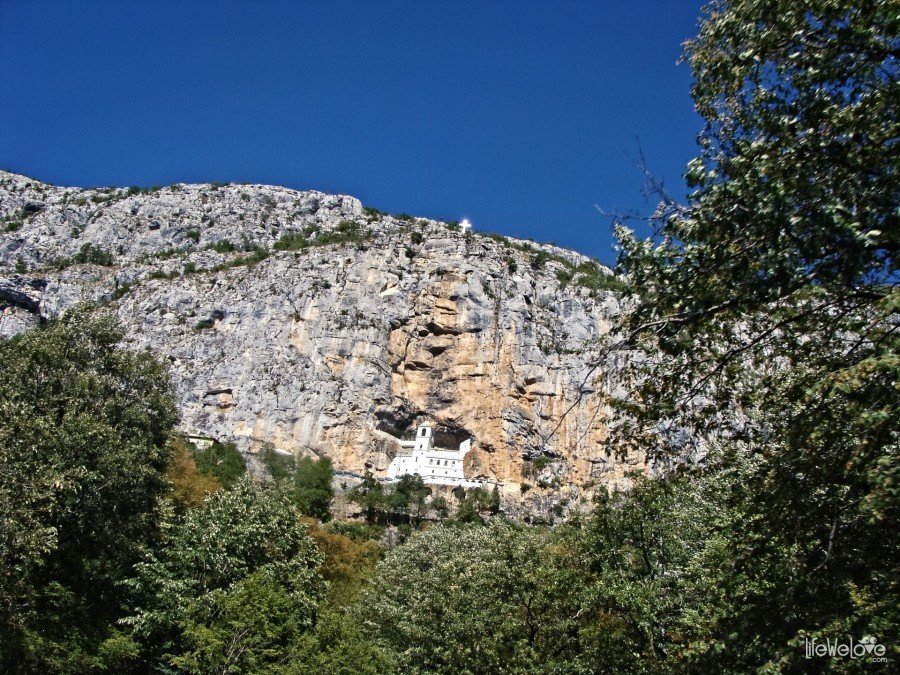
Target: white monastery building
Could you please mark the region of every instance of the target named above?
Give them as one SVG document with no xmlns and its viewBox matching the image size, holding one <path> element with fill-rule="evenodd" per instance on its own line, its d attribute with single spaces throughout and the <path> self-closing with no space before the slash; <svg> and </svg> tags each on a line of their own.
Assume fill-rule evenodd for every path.
<svg viewBox="0 0 900 675">
<path fill-rule="evenodd" d="M 463 468 L 464 457 L 471 450 L 471 438 L 461 442 L 458 451 L 434 447 L 432 426 L 427 422 L 417 427 L 415 440 L 410 441 L 400 440 L 399 444 L 404 451 L 393 458 L 387 470 L 387 479 L 395 480 L 404 475 L 419 475 L 424 483 L 451 485 L 459 485 L 465 487 L 475 487 L 483 485 L 484 481 L 466 480 Z"/>
</svg>

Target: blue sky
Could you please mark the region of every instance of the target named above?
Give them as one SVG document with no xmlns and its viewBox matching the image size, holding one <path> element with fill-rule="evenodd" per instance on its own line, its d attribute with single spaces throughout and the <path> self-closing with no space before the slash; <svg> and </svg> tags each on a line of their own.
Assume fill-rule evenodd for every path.
<svg viewBox="0 0 900 675">
<path fill-rule="evenodd" d="M 0 17 L 0 167 L 54 183 L 83 186 L 168 184 L 173 182 L 248 181 L 351 194 L 382 210 L 451 219 L 470 218 L 476 229 L 554 242 L 614 261 L 609 220 L 596 211 L 649 210 L 635 158 L 642 147 L 651 170 L 677 195 L 683 194 L 682 169 L 696 151 L 695 138 L 702 125 L 689 97 L 690 73 L 686 65 L 675 66 L 684 40 L 695 34 L 701 1 L 648 0 L 576 2 L 355 2 L 333 1 L 159 2 L 1 0 Z"/>
</svg>

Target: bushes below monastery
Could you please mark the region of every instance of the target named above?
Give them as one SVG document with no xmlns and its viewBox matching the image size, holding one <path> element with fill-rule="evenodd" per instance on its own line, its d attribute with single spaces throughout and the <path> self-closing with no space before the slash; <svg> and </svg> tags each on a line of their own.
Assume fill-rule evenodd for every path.
<svg viewBox="0 0 900 675">
<path fill-rule="evenodd" d="M 275 484 L 286 490 L 302 514 L 325 521 L 329 519 L 330 515 L 329 511 L 334 492 L 332 485 L 333 471 L 331 460 L 326 457 L 318 459 L 303 457 L 296 459 L 292 456 L 278 453 L 271 445 L 266 445 L 260 454 L 260 458 Z"/>
<path fill-rule="evenodd" d="M 376 479 L 371 473 L 367 472 L 362 482 L 349 491 L 349 499 L 360 507 L 364 518 L 369 525 L 398 525 L 404 528 L 401 532 L 406 533 L 422 524 L 426 519 L 444 521 L 450 518 L 450 503 L 442 495 L 432 496 L 432 491 L 418 475 L 404 475 L 395 483 L 385 484 Z M 458 505 L 452 520 L 460 522 L 484 522 L 483 516 L 498 514 L 500 504 L 499 493 L 496 486 L 491 490 L 478 487 L 467 490 L 461 487 L 454 488 L 453 495 Z"/>
</svg>

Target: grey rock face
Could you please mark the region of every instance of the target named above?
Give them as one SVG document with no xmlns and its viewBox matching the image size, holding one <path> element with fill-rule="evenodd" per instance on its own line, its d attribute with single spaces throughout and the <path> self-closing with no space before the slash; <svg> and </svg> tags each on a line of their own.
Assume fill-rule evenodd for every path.
<svg viewBox="0 0 900 675">
<path fill-rule="evenodd" d="M 619 307 L 614 293 L 579 283 L 579 270 L 593 269 L 597 279 L 610 273 L 577 253 L 550 246 L 462 232 L 450 224 L 424 219 L 400 219 L 365 209 L 355 198 L 256 185 L 178 185 L 153 191 L 73 189 L 52 186 L 0 171 L 0 335 L 10 335 L 86 301 L 117 314 L 132 349 L 150 349 L 168 359 L 180 402 L 185 433 L 235 441 L 244 452 L 255 453 L 267 442 L 287 451 L 331 456 L 340 471 L 381 475 L 398 448 L 393 439 L 419 420 L 431 419 L 451 447 L 469 435 L 476 441 L 466 460 L 466 475 L 500 483 L 505 502 L 515 508 L 575 509 L 585 487 L 598 482 L 618 482 L 638 458 L 622 462 L 609 455 L 605 443 L 609 413 L 600 396 L 610 373 L 603 367 L 591 370 L 592 345 L 609 330 Z M 297 250 L 276 249 L 290 241 Z M 522 482 L 534 487 L 523 494 Z"/>
</svg>

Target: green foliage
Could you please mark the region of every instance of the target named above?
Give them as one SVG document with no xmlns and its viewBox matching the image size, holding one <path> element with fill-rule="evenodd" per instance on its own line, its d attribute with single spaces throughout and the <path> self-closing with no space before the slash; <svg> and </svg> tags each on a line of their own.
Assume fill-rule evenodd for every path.
<svg viewBox="0 0 900 675">
<path fill-rule="evenodd" d="M 190 605 L 185 611 L 180 626 L 185 644 L 185 651 L 168 655 L 168 661 L 179 671 L 201 675 L 212 672 L 257 673 L 290 672 L 288 664 L 297 657 L 299 640 L 310 627 L 309 606 L 304 612 L 296 603 L 306 599 L 302 594 L 292 590 L 273 569 L 267 568 L 256 572 L 238 581 L 228 588 L 210 591 Z"/>
<path fill-rule="evenodd" d="M 435 513 L 438 518 L 442 520 L 447 519 L 450 514 L 450 506 L 448 500 L 443 495 L 439 495 L 431 499 L 429 506 Z"/>
<path fill-rule="evenodd" d="M 316 460 L 309 457 L 302 457 L 297 461 L 291 494 L 300 511 L 306 515 L 322 520 L 326 520 L 330 517 L 329 510 L 334 494 L 332 486 L 333 470 L 331 460 L 326 457 Z"/>
<path fill-rule="evenodd" d="M 332 485 L 333 471 L 331 460 L 325 456 L 317 460 L 310 457 L 302 457 L 298 460 L 291 456 L 276 452 L 272 446 L 268 445 L 261 451 L 260 458 L 274 481 L 290 495 L 298 509 L 305 515 L 325 521 L 330 518 L 329 510 L 334 494 Z"/>
<path fill-rule="evenodd" d="M 526 478 L 536 479 L 541 472 L 552 463 L 551 458 L 545 455 L 540 455 L 530 459 L 526 459 L 523 463 L 522 476 Z"/>
<path fill-rule="evenodd" d="M 492 491 L 478 487 L 465 492 L 459 503 L 456 516 L 457 520 L 464 523 L 484 523 L 483 514 L 489 514 L 496 515 L 499 511 L 500 502 L 498 489 L 495 485 Z"/>
<path fill-rule="evenodd" d="M 314 634 L 306 637 L 307 644 L 304 650 L 306 658 L 297 661 L 294 665 L 296 671 L 330 675 L 380 675 L 397 672 L 396 663 L 386 651 L 373 644 L 370 638 L 349 615 L 336 611 L 324 610 Z"/>
<path fill-rule="evenodd" d="M 162 551 L 140 567 L 134 585 L 144 601 L 128 623 L 133 629 L 133 639 L 144 648 L 142 659 L 158 668 L 169 664 L 191 672 L 272 672 L 287 665 L 299 648 L 299 635 L 313 628 L 318 604 L 324 589 L 317 568 L 322 560 L 289 498 L 281 491 L 256 487 L 247 479 L 238 482 L 231 490 L 216 493 L 203 507 L 189 512 L 184 522 L 175 528 Z"/>
<path fill-rule="evenodd" d="M 207 318 L 197 321 L 194 327 L 197 331 L 207 330 L 213 328 L 215 324 L 214 320 L 210 318 Z"/>
<path fill-rule="evenodd" d="M 271 443 L 266 443 L 261 450 L 260 455 L 260 460 L 266 468 L 271 478 L 277 483 L 287 479 L 292 478 L 295 470 L 296 460 L 292 455 L 283 454 L 277 452 Z"/>
<path fill-rule="evenodd" d="M 113 300 L 117 300 L 120 299 L 132 291 L 140 283 L 136 281 L 130 282 L 124 282 L 118 285 L 112 295 Z"/>
<path fill-rule="evenodd" d="M 364 212 L 368 217 L 373 219 L 380 218 L 388 215 L 387 213 L 376 208 L 366 206 L 363 208 Z"/>
<path fill-rule="evenodd" d="M 362 482 L 351 490 L 348 495 L 350 501 L 357 503 L 363 510 L 364 516 L 367 523 L 372 524 L 384 520 L 387 513 L 387 500 L 383 484 L 375 478 L 371 472 L 367 471 Z"/>
<path fill-rule="evenodd" d="M 592 261 L 583 262 L 576 266 L 561 257 L 558 261 L 563 266 L 555 272 L 560 286 L 564 288 L 571 284 L 581 286 L 588 289 L 594 294 L 603 291 L 624 292 L 628 286 L 618 277 L 603 271 L 599 264 Z"/>
<path fill-rule="evenodd" d="M 226 239 L 221 240 L 210 244 L 205 248 L 221 253 L 229 253 L 233 252 L 237 250 L 236 246 L 233 243 Z"/>
<path fill-rule="evenodd" d="M 734 512 L 721 503 L 722 476 L 697 472 L 690 474 L 674 474 L 663 480 L 632 476 L 635 484 L 628 495 L 600 490 L 595 497 L 593 514 L 565 533 L 566 540 L 578 554 L 585 575 L 581 580 L 583 611 L 594 619 L 579 626 L 581 652 L 577 660 L 588 670 L 630 671 L 639 669 L 649 672 L 665 672 L 690 659 L 693 650 L 712 634 L 718 620 L 729 610 L 720 602 L 729 561 L 721 528 L 733 522 Z"/>
<path fill-rule="evenodd" d="M 410 538 L 406 544 L 388 553 L 355 610 L 363 631 L 396 660 L 401 672 L 415 673 L 502 672 L 551 672 L 569 656 L 569 618 L 579 613 L 566 581 L 568 574 L 550 551 L 551 539 L 536 528 L 520 529 L 498 521 L 486 527 L 458 526 L 435 526 Z"/>
<path fill-rule="evenodd" d="M 602 270 L 599 264 L 592 261 L 587 261 L 574 266 L 566 261 L 566 267 L 557 272 L 557 278 L 563 287 L 570 283 L 584 287 L 595 293 L 599 291 L 612 291 L 621 293 L 627 290 L 627 285 L 618 277 Z"/>
<path fill-rule="evenodd" d="M 209 270 L 213 272 L 217 272 L 240 266 L 247 266 L 251 267 L 261 262 L 269 257 L 269 250 L 263 246 L 254 246 L 247 241 L 244 246 L 244 251 L 250 253 L 247 255 L 237 256 L 215 266 Z"/>
<path fill-rule="evenodd" d="M 641 241 L 620 227 L 621 267 L 635 296 L 624 324 L 622 348 L 645 351 L 650 359 L 634 359 L 622 375 L 635 385 L 620 408 L 632 416 L 617 440 L 620 448 L 659 448 L 663 454 L 683 455 L 698 438 L 728 460 L 710 466 L 728 476 L 737 456 L 755 458 L 738 480 L 724 483 L 721 503 L 739 505 L 741 514 L 727 525 L 727 549 L 735 571 L 717 587 L 721 619 L 694 649 L 695 668 L 702 670 L 808 669 L 826 665 L 803 661 L 803 638 L 874 635 L 881 644 L 898 644 L 900 550 L 893 526 L 900 514 L 893 482 L 898 473 L 898 337 L 893 323 L 897 312 L 898 169 L 894 139 L 899 136 L 897 43 L 900 18 L 893 2 L 734 0 L 718 3 L 687 50 L 695 76 L 693 97 L 707 124 L 701 139 L 701 153 L 685 174 L 693 190 L 686 205 L 663 201 L 652 239 Z M 853 664 L 832 662 L 833 669 L 853 669 Z"/>
<path fill-rule="evenodd" d="M 413 526 L 417 525 L 426 512 L 426 500 L 431 494 L 431 489 L 425 486 L 420 476 L 414 475 L 403 475 L 391 488 L 387 495 L 387 508 L 389 514 L 409 521 Z"/>
<path fill-rule="evenodd" d="M 539 270 L 543 268 L 545 264 L 550 258 L 550 254 L 543 250 L 538 250 L 530 256 L 530 264 L 533 270 Z"/>
<path fill-rule="evenodd" d="M 363 523 L 355 521 L 330 521 L 327 526 L 329 531 L 346 536 L 351 539 L 358 542 L 373 541 L 378 540 L 383 533 L 384 529 L 380 526 Z"/>
<path fill-rule="evenodd" d="M 371 237 L 371 232 L 363 227 L 358 223 L 348 220 L 343 220 L 332 230 L 325 232 L 320 232 L 318 226 L 309 226 L 298 232 L 288 233 L 281 236 L 274 246 L 276 250 L 301 250 L 313 247 L 335 244 L 360 244 L 367 240 Z M 314 239 L 309 237 L 315 235 Z"/>
<path fill-rule="evenodd" d="M 222 443 L 214 441 L 202 449 L 194 449 L 194 457 L 199 471 L 204 474 L 215 477 L 226 489 L 231 488 L 241 478 L 246 474 L 246 461 L 234 443 Z"/>
<path fill-rule="evenodd" d="M 504 247 L 510 247 L 510 241 L 506 236 L 495 233 L 486 232 L 484 233 L 479 233 L 479 236 L 482 236 L 496 242 L 500 244 Z"/>
<path fill-rule="evenodd" d="M 87 670 L 97 657 L 98 646 L 109 636 L 128 594 L 121 584 L 144 549 L 158 534 L 161 515 L 157 500 L 168 489 L 164 476 L 170 453 L 166 438 L 178 419 L 166 369 L 153 357 L 119 349 L 122 334 L 110 319 L 91 319 L 85 312 L 72 312 L 63 319 L 0 342 L 3 375 L 0 384 L 0 494 L 0 627 L 0 671 L 11 672 Z"/>
<path fill-rule="evenodd" d="M 274 246 L 275 250 L 298 250 L 306 248 L 313 245 L 312 241 L 310 237 L 317 234 L 320 230 L 320 226 L 311 224 L 306 226 L 301 231 L 287 233 L 281 236 Z"/>
<path fill-rule="evenodd" d="M 55 261 L 56 267 L 61 269 L 73 264 L 92 264 L 104 266 L 110 266 L 114 264 L 114 260 L 112 254 L 100 247 L 86 242 L 72 258 L 62 258 Z"/>
<path fill-rule="evenodd" d="M 199 242 L 200 238 L 200 230 L 191 228 L 193 229 L 188 229 L 185 233 L 185 238 L 189 239 L 195 243 Z"/>
<path fill-rule="evenodd" d="M 367 472 L 362 483 L 354 487 L 349 493 L 349 499 L 361 506 L 367 523 L 417 525 L 421 521 L 428 509 L 427 498 L 431 495 L 431 491 L 423 482 L 420 476 L 405 475 L 393 484 L 385 485 L 376 479 L 371 473 Z"/>
</svg>

